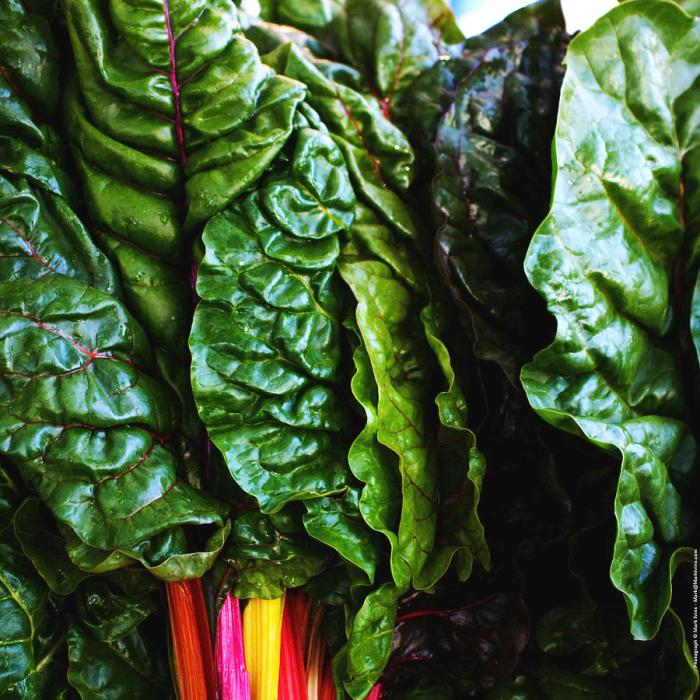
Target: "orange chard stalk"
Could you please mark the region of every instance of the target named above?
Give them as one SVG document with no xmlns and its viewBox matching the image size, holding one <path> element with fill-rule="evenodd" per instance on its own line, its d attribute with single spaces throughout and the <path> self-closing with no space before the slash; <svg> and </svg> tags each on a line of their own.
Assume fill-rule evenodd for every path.
<svg viewBox="0 0 700 700">
<path fill-rule="evenodd" d="M 166 590 L 169 612 L 177 696 L 179 700 L 216 700 L 216 686 L 213 655 L 207 615 L 200 579 L 193 579 L 177 582 L 166 583 Z"/>
</svg>

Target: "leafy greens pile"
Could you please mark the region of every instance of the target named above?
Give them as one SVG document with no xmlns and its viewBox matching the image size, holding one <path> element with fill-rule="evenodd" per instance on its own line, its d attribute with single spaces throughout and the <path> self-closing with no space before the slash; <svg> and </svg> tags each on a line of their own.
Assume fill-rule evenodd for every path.
<svg viewBox="0 0 700 700">
<path fill-rule="evenodd" d="M 390 698 L 691 698 L 698 682 L 682 621 L 690 619 L 687 571 L 694 534 L 700 298 L 697 243 L 700 35 L 695 3 L 629 0 L 571 41 L 556 0 L 536 1 L 481 36 L 464 39 L 442 0 L 266 0 L 255 17 L 229 0 L 61 0 L 0 0 L 0 448 L 0 697 L 172 698 L 163 582 L 202 577 L 212 618 L 228 591 L 240 598 L 275 598 L 299 586 L 326 606 L 324 623 L 338 695 L 361 700 L 379 683 Z"/>
</svg>

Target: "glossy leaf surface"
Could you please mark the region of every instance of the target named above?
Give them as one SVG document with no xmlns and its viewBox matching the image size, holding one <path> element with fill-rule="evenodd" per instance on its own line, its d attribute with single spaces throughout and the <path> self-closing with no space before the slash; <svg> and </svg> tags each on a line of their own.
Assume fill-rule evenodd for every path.
<svg viewBox="0 0 700 700">
<path fill-rule="evenodd" d="M 470 317 L 477 356 L 498 362 L 513 382 L 531 346 L 534 351 L 539 336 L 548 332 L 542 309 L 523 275 L 522 265 L 531 236 L 546 212 L 550 196 L 550 149 L 563 70 L 561 63 L 568 39 L 558 3 L 545 2 L 520 10 L 481 38 L 466 42 L 463 55 L 443 67 L 460 80 L 452 104 L 438 124 L 435 145 L 438 172 L 433 184 L 434 200 L 443 222 L 436 235 L 436 257 L 457 303 Z M 425 86 L 434 89 L 439 76 L 431 71 L 432 81 Z"/>
<path fill-rule="evenodd" d="M 339 379 L 340 343 L 333 272 L 339 248 L 338 233 L 352 220 L 354 197 L 339 151 L 327 136 L 309 128 L 298 133 L 290 171 L 271 176 L 240 206 L 219 215 L 207 225 L 203 238 L 207 251 L 200 268 L 197 289 L 202 299 L 196 311 L 190 342 L 193 358 L 193 388 L 200 412 L 214 443 L 223 453 L 233 477 L 244 490 L 256 497 L 263 511 L 273 513 L 289 501 L 338 493 L 345 488 L 347 471 L 342 445 L 343 413 L 334 388 Z"/>
<path fill-rule="evenodd" d="M 0 410 L 0 447 L 20 468 L 25 479 L 36 488 L 57 519 L 72 529 L 85 544 L 101 549 L 131 549 L 151 537 L 179 524 L 221 523 L 221 506 L 177 480 L 175 456 L 165 444 L 173 425 L 173 409 L 166 390 L 148 373 L 150 350 L 142 331 L 117 300 L 67 277 L 2 282 L 0 324 L 3 388 Z"/>
<path fill-rule="evenodd" d="M 552 210 L 533 240 L 526 261 L 527 276 L 546 300 L 558 323 L 557 340 L 522 371 L 522 380 L 533 407 L 551 423 L 582 434 L 603 448 L 618 450 L 623 460 L 614 508 L 618 526 L 611 568 L 612 583 L 625 595 L 634 637 L 645 639 L 654 636 L 669 605 L 672 573 L 683 552 L 677 548 L 688 538 L 679 488 L 695 459 L 695 444 L 689 426 L 688 384 L 677 356 L 689 354 L 687 308 L 696 273 L 696 227 L 698 195 L 694 174 L 698 131 L 694 98 L 700 70 L 699 25 L 673 4 L 639 1 L 619 6 L 571 43 L 555 141 L 556 177 Z"/>
<path fill-rule="evenodd" d="M 12 516 L 18 500 L 16 488 L 4 470 L 0 468 L 0 609 L 2 613 L 2 624 L 0 628 L 0 694 L 4 698 L 42 698 L 50 691 L 57 696 L 66 689 L 65 668 L 61 666 L 62 644 L 62 630 L 56 622 L 47 587 L 23 553 L 12 527 Z"/>
<path fill-rule="evenodd" d="M 241 599 L 254 598 L 272 599 L 280 597 L 286 589 L 299 587 L 322 572 L 328 564 L 329 552 L 319 544 L 308 538 L 298 518 L 283 510 L 273 515 L 268 516 L 254 510 L 246 510 L 234 517 L 232 531 L 219 563 L 225 567 L 219 575 L 218 566 L 215 572 L 224 583 L 229 582 L 232 594 Z"/>
</svg>

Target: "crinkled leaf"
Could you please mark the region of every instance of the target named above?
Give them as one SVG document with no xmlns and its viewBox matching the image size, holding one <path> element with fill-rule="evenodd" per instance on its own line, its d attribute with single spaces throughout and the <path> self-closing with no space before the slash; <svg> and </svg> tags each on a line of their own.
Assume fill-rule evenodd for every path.
<svg viewBox="0 0 700 700">
<path fill-rule="evenodd" d="M 456 382 L 448 349 L 443 340 L 446 328 L 434 303 L 422 308 L 427 291 L 422 284 L 423 275 L 410 248 L 387 229 L 366 208 L 358 206 L 358 225 L 352 227 L 353 241 L 343 250 L 339 270 L 357 300 L 356 321 L 361 346 L 353 353 L 357 371 L 351 386 L 366 415 L 367 423 L 350 450 L 350 464 L 356 476 L 365 483 L 359 507 L 369 525 L 390 538 L 392 575 L 399 588 L 411 582 L 418 588 L 431 588 L 456 557 L 461 578 L 469 577 L 474 555 L 488 566 L 488 553 L 476 509 L 485 465 L 467 425 L 466 402 Z M 436 398 L 435 388 L 445 386 Z"/>
<path fill-rule="evenodd" d="M 289 95 L 279 87 L 288 84 L 260 64 L 255 48 L 238 31 L 237 11 L 233 3 L 222 1 L 151 3 L 135 9 L 129 3 L 116 3 L 108 15 L 98 3 L 87 0 L 73 0 L 65 5 L 82 94 L 89 120 L 74 134 L 113 152 L 116 163 L 92 162 L 108 176 L 121 174 L 129 162 L 136 166 L 128 179 L 137 184 L 145 182 L 167 195 L 183 181 L 187 190 L 189 223 L 202 222 L 231 202 L 243 188 L 241 180 L 227 178 L 231 167 L 240 166 L 235 148 L 241 145 L 241 124 L 251 131 L 250 137 L 262 138 L 262 129 L 251 129 L 256 119 L 274 120 L 271 114 L 262 115 L 270 105 L 289 116 L 277 122 L 286 135 L 267 133 L 267 148 L 279 151 L 291 128 L 289 99 L 297 103 L 302 90 L 300 85 Z M 262 171 L 274 153 L 248 163 L 247 182 Z M 77 141 L 83 156 L 93 161 L 105 153 L 94 153 L 83 140 Z M 176 219 L 162 223 L 175 235 L 180 225 Z M 132 234 L 137 234 L 139 221 L 129 222 Z M 179 166 L 168 163 L 168 155 L 179 159 Z M 147 23 L 152 29 L 146 34 L 141 29 Z M 113 41 L 111 33 L 119 32 L 119 41 Z M 156 150 L 160 157 L 143 152 Z"/>
<path fill-rule="evenodd" d="M 452 43 L 460 43 L 462 36 L 452 18 L 450 8 L 439 0 L 405 0 L 398 2 L 391 0 L 346 0 L 343 12 L 336 17 L 333 28 L 333 35 L 339 44 L 345 59 L 360 69 L 373 89 L 377 91 L 383 109 L 389 114 L 406 109 L 407 105 L 399 105 L 403 92 L 421 73 L 436 62 L 441 51 L 443 38 Z"/>
<path fill-rule="evenodd" d="M 19 466 L 25 479 L 33 484 L 56 518 L 74 531 L 86 544 L 102 549 L 130 549 L 157 534 L 181 524 L 221 523 L 222 507 L 207 496 L 181 483 L 176 476 L 177 460 L 165 443 L 173 426 L 173 408 L 167 390 L 148 374 L 150 348 L 142 331 L 117 300 L 74 280 L 60 276 L 2 283 L 0 317 L 1 384 L 0 417 L 0 448 Z"/>
<path fill-rule="evenodd" d="M 432 552 L 417 581 L 416 588 L 431 589 L 445 573 L 453 561 L 459 580 L 466 581 L 471 574 L 475 558 L 488 570 L 490 563 L 490 556 L 483 525 L 480 520 L 477 509 L 486 466 L 485 458 L 476 447 L 476 437 L 469 428 L 466 399 L 456 379 L 449 351 L 443 340 L 447 333 L 447 310 L 434 302 L 422 310 L 421 315 L 427 340 L 438 361 L 447 387 L 435 397 L 441 427 L 438 437 L 439 503 L 436 540 Z"/>
<path fill-rule="evenodd" d="M 0 152 L 0 279 L 5 280 L 61 274 L 77 278 L 112 295 L 118 291 L 118 285 L 115 273 L 103 255 L 91 241 L 82 223 L 63 198 L 21 179 L 7 177 L 4 168 L 7 164 Z M 32 154 L 23 145 L 25 153 Z"/>
<path fill-rule="evenodd" d="M 226 211 L 211 220 L 204 231 L 206 254 L 200 266 L 197 289 L 202 299 L 196 310 L 190 341 L 193 359 L 193 388 L 199 411 L 213 442 L 224 455 L 232 475 L 241 487 L 256 498 L 264 512 L 274 512 L 290 501 L 342 492 L 348 476 L 341 432 L 345 424 L 338 396 L 338 369 L 341 353 L 335 284 L 333 274 L 339 247 L 337 227 L 354 209 L 354 196 L 338 150 L 328 136 L 311 129 L 301 129 L 298 135 L 290 173 L 271 177 L 241 205 Z M 314 198 L 305 202 L 302 213 L 284 209 L 291 196 L 301 202 L 312 191 Z M 315 238 L 306 221 L 309 211 L 317 225 Z M 309 202 L 316 201 L 316 208 L 306 209 Z"/>
<path fill-rule="evenodd" d="M 263 58 L 277 70 L 307 85 L 309 91 L 308 102 L 318 113 L 342 151 L 356 188 L 373 207 L 408 236 L 417 236 L 415 217 L 398 194 L 407 190 L 413 178 L 413 152 L 405 135 L 382 114 L 380 110 L 358 91 L 330 77 L 320 68 L 328 63 L 314 61 L 313 56 L 293 44 L 286 44 Z"/>
<path fill-rule="evenodd" d="M 191 290 L 190 231 L 220 211 L 259 178 L 279 152 L 291 132 L 294 112 L 303 95 L 303 86 L 276 75 L 261 63 L 254 45 L 239 33 L 236 6 L 228 0 L 134 4 L 127 2 L 113 2 L 110 8 L 92 0 L 70 0 L 65 6 L 79 83 L 67 91 L 66 104 L 67 123 L 97 235 L 122 272 L 127 300 L 153 340 L 184 362 L 191 315 Z"/>
<path fill-rule="evenodd" d="M 118 290 L 115 273 L 103 255 L 95 246 L 73 209 L 74 188 L 68 177 L 54 159 L 52 143 L 44 126 L 36 122 L 32 113 L 33 108 L 49 114 L 55 108 L 58 84 L 58 57 L 46 19 L 27 10 L 21 2 L 5 2 L 0 9 L 7 32 L 0 51 L 0 63 L 4 71 L 0 78 L 0 225 L 0 280 L 43 276 L 58 273 L 78 278 L 112 295 Z"/>
<path fill-rule="evenodd" d="M 684 278 L 695 281 L 695 257 L 683 251 L 693 247 L 698 194 L 693 175 L 698 130 L 694 102 L 695 82 L 700 75 L 699 25 L 673 4 L 641 1 L 620 5 L 571 43 L 555 141 L 556 178 L 552 210 L 532 241 L 526 262 L 527 277 L 545 298 L 558 323 L 557 340 L 523 369 L 522 380 L 532 405 L 545 419 L 562 428 L 582 433 L 597 445 L 621 452 L 622 464 L 614 508 L 618 526 L 611 568 L 612 583 L 625 594 L 633 636 L 644 640 L 655 635 L 670 601 L 672 573 L 680 555 L 676 548 L 687 537 L 680 495 L 676 485 L 693 466 L 695 445 L 687 423 L 686 387 L 677 353 L 688 353 L 687 305 Z"/>
<path fill-rule="evenodd" d="M 0 8 L 0 23 L 3 28 L 3 40 L 0 49 L 0 64 L 3 68 L 2 77 L 2 84 L 11 83 L 27 100 L 33 108 L 37 108 L 46 113 L 51 113 L 55 107 L 59 96 L 59 71 L 58 54 L 47 18 L 38 13 L 32 11 L 32 4 L 16 0 L 12 2 L 3 2 Z M 4 131 L 13 122 L 7 119 L 12 113 L 16 116 L 16 106 L 3 100 L 0 110 L 0 130 Z M 33 131 L 32 126 L 27 127 Z"/>
<path fill-rule="evenodd" d="M 353 353 L 355 372 L 351 382 L 352 392 L 365 414 L 366 423 L 348 451 L 348 463 L 355 477 L 364 484 L 358 506 L 363 519 L 372 529 L 383 534 L 388 540 L 390 547 L 390 563 L 394 579 L 401 579 L 403 567 L 397 563 L 398 542 L 397 534 L 401 508 L 401 487 L 398 465 L 398 457 L 378 440 L 377 388 L 368 354 L 359 337 Z M 357 334 L 356 324 L 350 324 Z"/>
<path fill-rule="evenodd" d="M 447 49 L 449 44 L 459 44 L 464 38 L 447 3 L 442 0 L 347 0 L 307 0 L 301 4 L 287 0 L 277 0 L 264 4 L 262 14 L 266 20 L 295 26 L 318 37 L 322 46 L 328 46 L 363 75 L 363 90 L 371 92 L 387 115 L 403 114 L 409 105 L 402 102 L 406 88 L 425 70 L 434 64 L 441 52 Z"/>
<path fill-rule="evenodd" d="M 185 579 L 198 578 L 211 568 L 221 552 L 230 531 L 230 523 L 227 522 L 224 526 L 216 529 L 199 551 L 187 552 L 187 542 L 182 528 L 174 528 L 151 539 L 140 543 L 133 549 L 127 550 L 119 549 L 105 550 L 92 547 L 78 538 L 72 530 L 61 528 L 68 556 L 72 563 L 83 571 L 96 574 L 116 571 L 135 562 L 139 562 L 150 574 L 164 581 L 179 581 Z"/>
<path fill-rule="evenodd" d="M 282 595 L 287 588 L 295 588 L 303 585 L 322 571 L 328 563 L 329 551 L 308 538 L 298 518 L 285 510 L 270 516 L 254 510 L 243 510 L 234 519 L 231 533 L 220 559 L 223 566 L 214 571 L 224 584 L 230 583 L 232 593 L 238 598 L 257 598 L 274 599 Z"/>
<path fill-rule="evenodd" d="M 437 466 L 435 452 L 432 445 L 427 399 L 430 395 L 431 377 L 429 358 L 413 297 L 409 291 L 386 263 L 360 255 L 360 251 L 345 249 L 338 268 L 357 301 L 356 322 L 368 355 L 377 389 L 377 440 L 397 456 L 402 490 L 401 513 L 397 531 L 397 546 L 392 552 L 391 567 L 397 585 L 406 586 L 420 571 L 431 551 L 435 537 L 437 502 Z"/>
<path fill-rule="evenodd" d="M 472 322 L 475 351 L 479 357 L 497 361 L 513 381 L 530 349 L 537 341 L 539 326 L 547 330 L 539 300 L 533 296 L 521 269 L 529 239 L 546 212 L 550 196 L 550 148 L 563 70 L 560 65 L 568 38 L 557 2 L 545 2 L 522 11 L 535 20 L 530 33 L 508 31 L 516 22 L 519 12 L 504 21 L 506 27 L 493 30 L 494 42 L 465 49 L 457 69 L 466 73 L 457 90 L 455 100 L 439 124 L 435 144 L 438 172 L 433 184 L 434 199 L 443 222 L 435 237 L 438 261 L 457 303 L 469 313 Z"/>
</svg>

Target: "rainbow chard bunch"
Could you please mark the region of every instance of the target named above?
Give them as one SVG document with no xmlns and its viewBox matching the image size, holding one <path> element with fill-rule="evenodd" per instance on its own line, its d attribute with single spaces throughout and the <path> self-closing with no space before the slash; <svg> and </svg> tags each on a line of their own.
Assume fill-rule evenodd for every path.
<svg viewBox="0 0 700 700">
<path fill-rule="evenodd" d="M 683 623 L 692 617 L 686 562 L 693 557 L 700 328 L 696 226 L 700 27 L 691 2 L 629 0 L 571 41 L 557 0 L 536 1 L 480 36 L 464 37 L 443 0 L 270 0 L 254 10 L 228 0 L 0 0 L 0 574 L 0 698 L 237 700 L 635 698 L 689 699 L 698 685 Z"/>
</svg>

